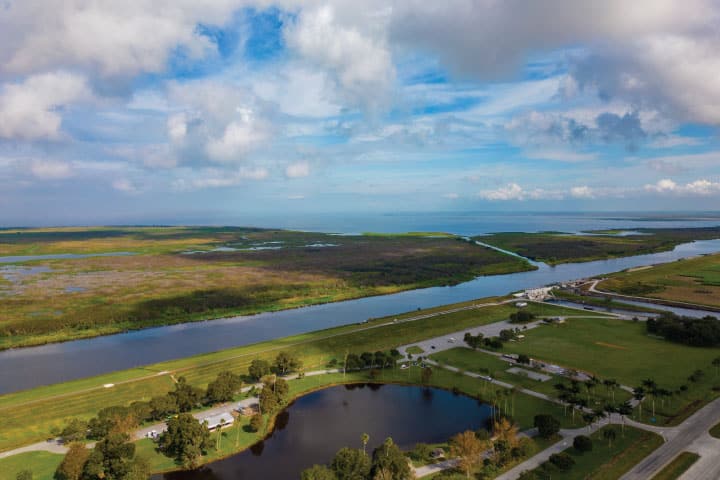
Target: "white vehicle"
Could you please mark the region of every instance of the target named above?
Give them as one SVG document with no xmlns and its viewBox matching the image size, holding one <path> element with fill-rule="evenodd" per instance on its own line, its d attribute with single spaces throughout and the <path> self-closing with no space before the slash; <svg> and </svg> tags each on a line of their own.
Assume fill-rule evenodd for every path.
<svg viewBox="0 0 720 480">
<path fill-rule="evenodd" d="M 450 343 L 454 343 L 456 342 L 455 338 L 452 338 L 452 337 L 448 339 L 449 344 Z"/>
<path fill-rule="evenodd" d="M 481 379 L 489 382 L 492 381 L 492 377 L 485 375 L 481 375 L 480 377 Z"/>
<path fill-rule="evenodd" d="M 407 364 L 402 364 L 400 368 L 403 369 L 408 369 L 409 367 L 409 365 Z"/>
</svg>

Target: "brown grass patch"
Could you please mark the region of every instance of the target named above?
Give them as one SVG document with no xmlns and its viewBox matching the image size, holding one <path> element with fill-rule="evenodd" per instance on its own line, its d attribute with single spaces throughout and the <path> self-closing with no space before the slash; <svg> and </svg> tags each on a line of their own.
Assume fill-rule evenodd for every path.
<svg viewBox="0 0 720 480">
<path fill-rule="evenodd" d="M 629 348 L 618 345 L 609 343 L 601 342 L 593 342 L 597 345 L 609 348 L 621 350 L 629 350 L 627 349 Z"/>
</svg>

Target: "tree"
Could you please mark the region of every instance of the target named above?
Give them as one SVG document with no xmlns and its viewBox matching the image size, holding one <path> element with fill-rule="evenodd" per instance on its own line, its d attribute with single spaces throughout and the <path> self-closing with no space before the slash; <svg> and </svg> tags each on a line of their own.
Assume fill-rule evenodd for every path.
<svg viewBox="0 0 720 480">
<path fill-rule="evenodd" d="M 628 415 L 632 414 L 633 408 L 629 401 L 625 401 L 625 402 L 617 406 L 616 409 L 617 413 L 621 416 L 622 422 L 622 432 L 624 437 L 625 420 Z"/>
<path fill-rule="evenodd" d="M 251 431 L 256 432 L 260 431 L 263 427 L 264 425 L 264 421 L 263 416 L 259 413 L 255 413 L 251 418 L 249 423 L 249 427 Z"/>
<path fill-rule="evenodd" d="M 592 451 L 593 445 L 591 438 L 587 436 L 583 435 L 579 435 L 573 438 L 573 446 L 577 451 L 582 453 Z"/>
<path fill-rule="evenodd" d="M 204 455 L 211 446 L 210 433 L 206 425 L 201 423 L 190 414 L 184 413 L 168 421 L 167 426 L 167 431 L 160 436 L 159 444 L 160 448 L 166 456 L 174 458 L 178 464 L 188 467 L 195 467 L 200 456 Z"/>
<path fill-rule="evenodd" d="M 366 447 L 369 440 L 370 439 L 369 434 L 365 433 L 364 432 L 361 436 L 361 440 L 363 447 L 363 453 L 366 454 Z"/>
<path fill-rule="evenodd" d="M 98 412 L 98 415 L 89 421 L 88 426 L 89 431 L 88 436 L 93 439 L 100 439 L 105 437 L 111 432 L 121 433 L 129 435 L 138 427 L 139 422 L 130 408 L 122 406 L 112 406 L 104 408 Z"/>
<path fill-rule="evenodd" d="M 108 436 L 97 442 L 89 455 L 84 467 L 82 478 L 85 480 L 105 479 L 103 480 L 124 480 L 135 468 L 135 444 L 130 442 L 127 435 L 120 433 L 111 432 Z"/>
<path fill-rule="evenodd" d="M 202 390 L 187 383 L 185 377 L 179 377 L 175 386 L 175 390 L 169 393 L 175 400 L 179 412 L 187 412 L 199 405 L 204 393 Z"/>
<path fill-rule="evenodd" d="M 430 456 L 432 452 L 431 446 L 425 443 L 417 443 L 414 448 L 412 452 L 412 456 L 417 460 L 422 462 L 427 461 Z"/>
<path fill-rule="evenodd" d="M 271 414 L 275 412 L 281 405 L 279 397 L 275 393 L 272 389 L 266 387 L 261 390 L 259 397 L 259 407 L 261 412 L 265 414 Z"/>
<path fill-rule="evenodd" d="M 331 468 L 335 473 L 338 480 L 364 480 L 369 476 L 371 468 L 371 462 L 367 455 L 358 449 L 343 448 L 336 453 L 331 463 Z"/>
<path fill-rule="evenodd" d="M 529 356 L 525 354 L 520 354 L 517 359 L 517 363 L 528 365 L 530 362 L 531 361 Z"/>
<path fill-rule="evenodd" d="M 383 478 L 387 478 L 387 472 L 392 480 L 408 480 L 413 478 L 413 474 L 403 453 L 389 436 L 383 443 L 373 451 L 372 473 L 374 478 L 379 474 Z"/>
<path fill-rule="evenodd" d="M 70 443 L 67 453 L 58 467 L 55 472 L 54 477 L 55 480 L 78 480 L 81 478 L 86 461 L 87 462 L 90 452 L 85 445 L 79 442 Z"/>
<path fill-rule="evenodd" d="M 285 375 L 290 372 L 295 371 L 302 368 L 302 362 L 298 359 L 296 355 L 290 353 L 284 352 L 280 352 L 275 359 L 275 366 L 277 370 L 280 375 Z"/>
<path fill-rule="evenodd" d="M 560 422 L 551 415 L 547 414 L 539 414 L 534 417 L 534 426 L 538 429 L 538 433 L 541 438 L 548 439 L 552 437 L 558 433 L 560 429 Z"/>
<path fill-rule="evenodd" d="M 552 454 L 549 458 L 549 462 L 555 466 L 559 469 L 565 471 L 569 470 L 575 463 L 574 459 L 568 454 L 564 452 L 561 452 L 556 454 Z"/>
<path fill-rule="evenodd" d="M 222 371 L 217 375 L 216 379 L 209 384 L 207 388 L 206 398 L 211 403 L 217 403 L 226 402 L 232 400 L 234 395 L 242 387 L 242 381 L 239 375 L 236 375 L 229 371 Z"/>
<path fill-rule="evenodd" d="M 59 435 L 63 443 L 69 443 L 83 440 L 86 438 L 88 431 L 88 422 L 76 418 L 70 420 L 61 431 Z"/>
<path fill-rule="evenodd" d="M 720 375 L 720 357 L 717 357 L 712 360 L 712 365 L 716 367 L 716 377 L 719 373 Z"/>
<path fill-rule="evenodd" d="M 16 474 L 16 480 L 33 480 L 33 473 L 32 471 L 28 469 L 23 469 L 25 470 L 22 470 Z"/>
<path fill-rule="evenodd" d="M 464 471 L 467 478 L 470 478 L 473 468 L 481 462 L 482 458 L 481 456 L 486 447 L 486 442 L 478 439 L 474 432 L 468 430 L 453 436 L 450 440 L 450 455 L 458 458 L 458 466 Z"/>
<path fill-rule="evenodd" d="M 249 375 L 256 380 L 258 380 L 264 376 L 270 373 L 270 365 L 267 361 L 259 359 L 254 359 L 251 363 L 248 370 Z"/>
<path fill-rule="evenodd" d="M 152 418 L 156 420 L 160 420 L 178 412 L 178 406 L 175 397 L 168 395 L 152 397 L 149 403 Z"/>
<path fill-rule="evenodd" d="M 610 428 L 608 427 L 603 430 L 603 438 L 604 438 L 609 441 L 608 442 L 608 447 L 611 448 L 613 440 L 615 440 L 616 436 L 616 432 L 614 428 Z"/>
<path fill-rule="evenodd" d="M 421 382 L 423 385 L 427 385 L 429 383 L 432 376 L 432 369 L 429 367 L 424 367 L 421 372 Z"/>
<path fill-rule="evenodd" d="M 313 465 L 313 466 L 305 470 L 301 473 L 301 480 L 337 480 L 337 476 L 335 474 L 331 469 L 326 466 L 322 465 Z"/>
</svg>

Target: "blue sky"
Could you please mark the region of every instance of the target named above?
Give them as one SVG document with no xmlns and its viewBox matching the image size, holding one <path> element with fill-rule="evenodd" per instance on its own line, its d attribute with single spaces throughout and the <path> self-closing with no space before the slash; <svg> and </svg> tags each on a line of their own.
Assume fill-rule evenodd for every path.
<svg viewBox="0 0 720 480">
<path fill-rule="evenodd" d="M 353 2 L 212 0 L 201 5 L 189 0 L 72 1 L 50 0 L 3 1 L 0 11 L 0 225 L 176 221 L 203 217 L 222 222 L 242 215 L 465 210 L 716 210 L 720 204 L 720 6 L 707 0 L 607 2 L 549 0 L 545 2 L 451 0 L 437 3 L 411 0 Z"/>
</svg>

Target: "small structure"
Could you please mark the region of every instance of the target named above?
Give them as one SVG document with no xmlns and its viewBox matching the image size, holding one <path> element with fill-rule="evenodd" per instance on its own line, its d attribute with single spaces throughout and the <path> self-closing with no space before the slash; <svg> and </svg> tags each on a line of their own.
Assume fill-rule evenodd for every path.
<svg viewBox="0 0 720 480">
<path fill-rule="evenodd" d="M 445 458 L 445 450 L 439 447 L 434 449 L 433 449 L 431 453 L 430 454 L 430 458 L 432 459 L 436 459 Z"/>
<path fill-rule="evenodd" d="M 224 428 L 233 424 L 234 418 L 229 412 L 220 414 L 204 418 L 201 421 L 201 423 L 206 422 L 209 430 L 213 430 L 219 428 Z"/>
<path fill-rule="evenodd" d="M 516 302 L 515 305 L 518 308 L 523 308 L 527 306 L 527 302 Z"/>
</svg>

